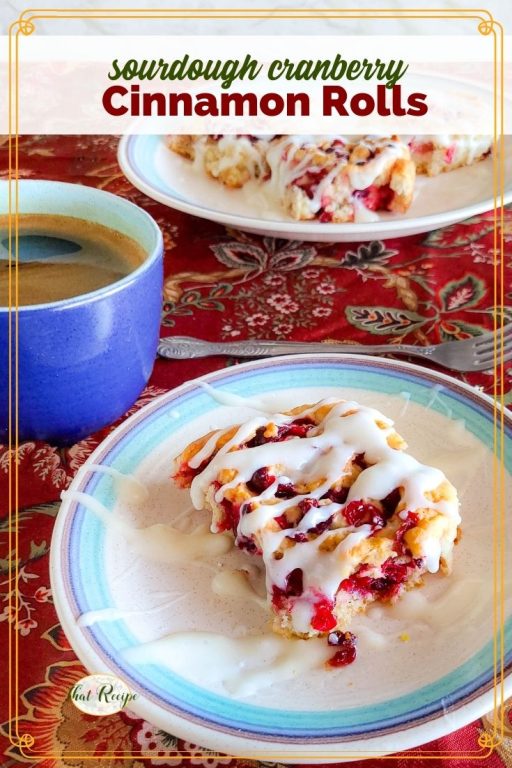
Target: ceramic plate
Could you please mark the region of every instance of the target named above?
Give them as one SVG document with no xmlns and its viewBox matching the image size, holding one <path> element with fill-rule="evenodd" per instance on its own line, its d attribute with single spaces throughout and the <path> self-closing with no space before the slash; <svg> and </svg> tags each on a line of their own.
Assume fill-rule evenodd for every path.
<svg viewBox="0 0 512 768">
<path fill-rule="evenodd" d="M 418 177 L 416 184 L 417 193 L 411 206 L 405 215 L 383 214 L 377 222 L 336 224 L 312 222 L 297 222 L 278 211 L 270 210 L 263 200 L 257 184 L 250 181 L 242 190 L 231 190 L 195 171 L 190 162 L 170 151 L 163 136 L 135 135 L 124 137 L 119 144 L 118 159 L 123 172 L 134 185 L 150 197 L 164 204 L 193 215 L 253 233 L 288 239 L 334 242 L 348 242 L 404 236 L 429 231 L 455 223 L 493 208 L 493 160 L 489 158 L 468 168 L 464 168 L 432 178 Z M 505 137 L 506 174 L 505 202 L 512 202 L 512 137 Z"/>
<path fill-rule="evenodd" d="M 333 395 L 373 405 L 395 420 L 414 457 L 441 467 L 456 486 L 462 503 L 463 536 L 456 549 L 452 576 L 430 575 L 424 588 L 407 595 L 397 608 L 374 607 L 353 628 L 358 637 L 358 657 L 352 665 L 339 669 L 314 668 L 298 676 L 244 694 L 244 681 L 261 678 L 261 656 L 247 654 L 234 674 L 239 688 L 210 673 L 221 668 L 213 653 L 206 657 L 195 642 L 177 652 L 140 654 L 143 645 L 181 631 L 221 633 L 228 638 L 240 638 L 268 631 L 268 613 L 262 601 L 231 592 L 215 593 L 211 586 L 218 573 L 244 567 L 258 575 L 258 558 L 233 550 L 205 561 L 166 562 L 168 528 L 157 529 L 157 553 L 141 546 L 142 536 L 132 530 L 160 523 L 188 532 L 209 521 L 205 512 L 192 511 L 187 491 L 173 488 L 169 479 L 172 458 L 191 440 L 207 431 L 256 415 L 246 403 L 222 405 L 197 381 L 191 381 L 153 401 L 110 434 L 79 471 L 61 507 L 52 541 L 51 573 L 56 607 L 66 634 L 85 667 L 94 672 L 109 672 L 121 677 L 138 697 L 129 707 L 152 724 L 188 740 L 226 753 L 286 761 L 337 760 L 394 752 L 422 744 L 465 725 L 493 708 L 493 592 L 492 541 L 493 519 L 493 402 L 476 390 L 439 373 L 410 364 L 360 356 L 327 354 L 251 362 L 210 374 L 202 379 L 220 392 L 255 398 L 272 412 Z M 506 498 L 512 494 L 512 418 L 505 416 Z M 506 602 L 505 666 L 508 672 L 512 663 L 512 605 Z M 133 492 L 133 483 L 112 476 L 112 469 L 139 480 L 147 490 L 147 498 Z M 507 696 L 512 693 L 508 677 Z"/>
</svg>

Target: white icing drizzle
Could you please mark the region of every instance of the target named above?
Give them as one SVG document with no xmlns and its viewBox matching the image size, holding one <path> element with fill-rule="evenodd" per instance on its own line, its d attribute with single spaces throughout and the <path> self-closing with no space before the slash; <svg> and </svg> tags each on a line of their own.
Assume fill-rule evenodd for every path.
<svg viewBox="0 0 512 768">
<path fill-rule="evenodd" d="M 266 194 L 278 204 L 293 198 L 306 217 L 312 218 L 322 209 L 335 202 L 341 205 L 354 205 L 354 219 L 359 222 L 379 220 L 378 214 L 367 209 L 363 202 L 352 196 L 353 191 L 368 189 L 399 157 L 409 157 L 409 149 L 400 140 L 376 136 L 353 136 L 291 135 L 277 138 L 271 141 L 268 137 L 253 143 L 245 137 L 224 136 L 217 143 L 221 156 L 209 170 L 215 176 L 233 165 L 241 164 L 250 170 L 252 176 L 256 175 L 263 179 Z M 204 136 L 195 142 L 195 168 L 203 168 L 208 140 Z M 351 154 L 354 147 L 363 147 L 371 152 L 368 157 L 352 160 Z M 295 185 L 306 175 L 311 176 L 311 186 L 305 195 Z M 326 158 L 325 165 L 317 163 L 317 155 L 322 155 Z M 265 159 L 270 171 L 270 178 L 266 178 Z M 336 151 L 330 157 L 325 150 Z M 318 175 L 327 167 L 328 171 L 322 176 Z M 335 146 L 335 141 L 342 142 Z"/>
<path fill-rule="evenodd" d="M 297 567 L 303 570 L 304 592 L 296 606 L 302 601 L 311 601 L 315 589 L 333 599 L 341 581 L 349 576 L 358 562 L 357 546 L 372 533 L 371 525 L 361 525 L 356 528 L 347 525 L 341 515 L 337 516 L 338 533 L 345 534 L 333 550 L 318 552 L 322 542 L 333 533 L 328 529 L 315 538 L 285 549 L 280 560 L 273 555 L 286 537 L 308 529 L 330 518 L 353 500 L 382 500 L 397 487 L 403 488 L 402 499 L 406 506 L 400 516 L 405 519 L 408 512 L 423 508 L 435 510 L 444 520 L 441 529 L 424 531 L 418 545 L 429 571 L 436 572 L 439 568 L 441 555 L 449 559 L 460 518 L 457 501 L 433 501 L 425 495 L 439 486 L 446 478 L 441 470 L 422 464 L 404 452 L 390 447 L 387 440 L 394 431 L 392 422 L 376 410 L 353 402 L 328 398 L 289 416 L 277 415 L 271 419 L 257 417 L 238 427 L 235 435 L 214 455 L 219 432 L 212 436 L 189 464 L 196 467 L 211 458 L 208 464 L 193 480 L 191 490 L 193 505 L 199 509 L 204 508 L 208 491 L 223 470 L 235 470 L 236 477 L 217 489 L 214 499 L 220 504 L 230 488 L 249 481 L 254 473 L 265 466 L 276 479 L 272 485 L 251 499 L 250 513 L 242 511 L 237 531 L 238 537 L 255 540 L 262 551 L 267 573 L 267 588 L 272 592 L 272 584 L 285 589 L 287 575 Z M 299 502 L 297 497 L 276 500 L 274 496 L 279 483 L 320 484 L 303 497 L 318 500 L 338 481 L 346 464 L 354 455 L 363 453 L 369 466 L 362 471 L 351 486 L 345 505 L 322 500 L 319 507 L 310 509 L 297 526 L 275 531 L 274 519 Z M 272 423 L 279 426 L 301 419 L 323 405 L 330 406 L 324 419 L 303 438 L 294 437 L 283 442 L 271 442 L 249 448 L 242 445 L 253 437 L 257 429 Z M 297 614 L 297 632 L 306 620 L 307 609 L 303 606 Z"/>
<path fill-rule="evenodd" d="M 393 164 L 396 159 L 403 157 L 408 157 L 409 153 L 407 147 L 399 140 L 383 137 L 367 137 L 360 141 L 359 145 L 369 150 L 371 154 L 368 159 L 358 162 L 350 162 L 348 172 L 352 187 L 356 190 L 361 190 L 366 189 L 376 182 L 379 176 Z"/>
<path fill-rule="evenodd" d="M 449 588 L 435 598 L 425 596 L 421 590 L 408 591 L 392 606 L 371 606 L 366 617 L 372 620 L 390 619 L 401 623 L 400 628 L 415 626 L 422 627 L 426 625 L 436 632 L 451 630 L 458 633 L 464 625 L 485 620 L 492 602 L 492 585 L 491 580 L 486 581 L 462 575 L 451 579 Z"/>
<path fill-rule="evenodd" d="M 267 419 L 263 417 L 256 417 L 241 425 L 231 439 L 226 442 L 218 452 L 216 456 L 220 457 L 242 442 L 250 438 L 259 427 L 263 426 L 267 423 Z M 218 441 L 218 439 L 230 431 L 233 427 L 229 427 L 213 434 L 202 449 L 192 457 L 188 463 L 191 468 L 196 468 L 212 454 Z M 194 492 L 192 488 L 192 500 L 197 509 L 203 508 L 197 505 L 194 500 Z"/>
<path fill-rule="evenodd" d="M 378 213 L 367 208 L 359 198 L 355 197 L 353 198 L 354 214 L 354 221 L 357 223 L 365 223 L 379 221 L 381 217 L 380 217 Z"/>
<path fill-rule="evenodd" d="M 211 153 L 207 153 L 208 149 L 212 148 L 211 138 L 207 136 L 198 136 L 194 143 L 194 167 L 201 172 L 206 168 L 212 176 L 217 177 L 225 171 L 238 166 L 249 169 L 251 177 L 262 177 L 265 173 L 267 168 L 263 150 L 266 141 L 259 139 L 256 143 L 246 136 L 230 135 L 223 135 L 216 143 L 218 150 L 217 156 L 213 159 Z"/>
<path fill-rule="evenodd" d="M 336 140 L 340 140 L 347 146 L 347 137 L 339 135 L 329 137 L 309 135 L 290 135 L 271 143 L 267 151 L 266 157 L 271 173 L 270 179 L 266 183 L 269 193 L 278 201 L 285 199 L 288 191 L 293 188 L 294 184 L 309 171 L 313 173 L 321 169 L 313 163 L 317 144 L 327 141 L 331 144 Z M 339 197 L 349 196 L 350 190 L 347 176 L 342 174 L 343 166 L 347 164 L 349 156 L 349 146 L 344 150 L 340 147 L 342 156 L 335 162 L 330 170 L 317 184 L 311 196 L 305 196 L 301 202 L 308 210 L 311 215 L 315 215 L 325 203 L 325 199 L 335 178 Z M 304 157 L 298 158 L 298 152 L 305 150 Z"/>
<path fill-rule="evenodd" d="M 292 640 L 270 634 L 253 635 L 239 638 L 232 638 L 212 632 L 189 631 L 173 633 L 161 639 L 131 647 L 123 653 L 128 662 L 139 664 L 161 664 L 201 686 L 212 688 L 220 684 L 228 694 L 240 698 L 249 696 L 276 683 L 294 679 L 322 665 L 333 655 L 333 649 L 321 640 Z"/>
<path fill-rule="evenodd" d="M 403 391 L 399 393 L 400 397 L 405 401 L 403 406 L 399 414 L 399 418 L 402 418 L 405 414 L 409 407 L 411 400 L 411 393 L 407 391 Z"/>
<path fill-rule="evenodd" d="M 80 615 L 77 620 L 77 625 L 83 627 L 87 627 L 99 622 L 109 622 L 118 620 L 137 612 L 133 611 L 127 611 L 122 609 L 111 607 L 113 608 L 107 608 L 88 611 Z"/>
<path fill-rule="evenodd" d="M 389 644 L 389 639 L 383 634 L 374 630 L 366 625 L 359 624 L 357 629 L 358 647 L 360 649 L 372 651 L 377 651 L 384 650 Z"/>
<path fill-rule="evenodd" d="M 240 570 L 223 569 L 217 572 L 212 579 L 211 584 L 212 591 L 219 596 L 240 598 L 252 602 L 257 605 L 266 609 L 267 605 L 266 599 L 258 594 L 249 577 L 248 571 Z"/>
<path fill-rule="evenodd" d="M 355 190 L 367 189 L 400 158 L 412 158 L 418 167 L 424 164 L 431 165 L 439 171 L 444 165 L 450 166 L 471 165 L 492 149 L 492 137 L 480 135 L 447 135 L 402 135 L 398 138 L 378 135 L 294 135 L 286 136 L 258 135 L 248 136 L 226 135 L 212 141 L 212 137 L 200 136 L 195 138 L 193 167 L 197 176 L 209 175 L 217 177 L 230 168 L 239 168 L 244 178 L 248 177 L 243 190 L 238 190 L 253 211 L 257 209 L 264 217 L 281 218 L 283 209 L 291 219 L 313 219 L 325 207 L 330 212 L 337 208 L 342 209 L 343 220 L 349 220 L 352 212 L 354 221 L 360 223 L 377 221 L 381 218 L 379 213 L 369 210 L 363 201 L 353 194 Z M 308 172 L 313 176 L 320 168 L 315 163 L 315 153 L 325 151 L 336 138 L 344 142 L 346 153 L 340 152 L 336 162 L 328 163 L 329 171 L 316 185 L 312 185 L 305 194 L 295 183 Z M 352 149 L 365 145 L 372 153 L 367 160 L 361 160 L 359 165 L 351 159 Z M 413 194 L 413 200 L 418 194 L 418 179 Z M 213 147 L 218 152 L 206 152 Z"/>
<path fill-rule="evenodd" d="M 132 546 L 137 553 L 144 557 L 165 563 L 189 563 L 195 559 L 224 555 L 233 546 L 231 537 L 221 534 L 212 534 L 206 526 L 200 526 L 190 533 L 185 533 L 167 524 L 158 523 L 142 528 L 135 528 L 115 512 L 111 512 L 95 498 L 82 492 L 74 491 L 65 491 L 61 493 L 62 500 L 69 498 L 84 506 L 101 520 L 104 524 L 122 535 Z"/>
<path fill-rule="evenodd" d="M 135 615 L 143 615 L 156 613 L 185 599 L 188 595 L 184 594 L 152 608 L 136 609 L 124 609 L 116 607 L 111 607 L 88 611 L 80 615 L 77 621 L 77 625 L 85 627 L 90 626 L 98 622 L 109 622 Z"/>
<path fill-rule="evenodd" d="M 135 502 L 145 502 L 149 496 L 149 492 L 145 484 L 144 484 L 133 475 L 122 473 L 116 469 L 110 466 L 91 464 L 87 466 L 88 471 L 107 475 L 113 478 L 116 489 L 118 493 L 122 498 Z"/>
<path fill-rule="evenodd" d="M 297 605 L 304 601 L 314 604 L 316 594 L 319 589 L 329 598 L 333 599 L 341 581 L 351 574 L 358 562 L 354 549 L 371 534 L 371 525 L 361 525 L 357 529 L 347 526 L 345 538 L 331 552 L 325 551 L 319 555 L 318 550 L 322 543 L 331 535 L 332 531 L 327 530 L 311 541 L 302 543 L 287 550 L 279 561 L 273 558 L 274 547 L 287 535 L 285 531 L 274 534 L 263 534 L 262 539 L 263 557 L 267 571 L 267 583 L 270 592 L 273 583 L 284 589 L 287 575 L 296 568 L 302 568 L 304 592 L 300 599 L 296 601 L 293 609 L 294 619 Z M 299 631 L 294 622 L 294 627 Z"/>
<path fill-rule="evenodd" d="M 203 390 L 215 401 L 221 405 L 250 408 L 268 414 L 272 413 L 264 401 L 258 398 L 250 397 L 244 397 L 217 389 L 204 382 L 199 381 L 198 386 Z"/>
<path fill-rule="evenodd" d="M 441 395 L 444 389 L 444 386 L 440 384 L 437 384 L 432 387 L 431 395 L 426 405 L 427 408 L 431 408 L 435 403 L 439 405 L 445 412 L 450 420 L 452 415 L 452 411 L 450 408 L 442 398 Z"/>
</svg>

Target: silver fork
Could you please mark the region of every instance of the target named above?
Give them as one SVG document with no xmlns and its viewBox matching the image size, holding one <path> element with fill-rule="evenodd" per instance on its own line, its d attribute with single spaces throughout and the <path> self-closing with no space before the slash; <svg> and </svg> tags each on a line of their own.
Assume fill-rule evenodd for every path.
<svg viewBox="0 0 512 768">
<path fill-rule="evenodd" d="M 239 357 L 259 357 L 306 353 L 330 353 L 334 352 L 376 355 L 394 354 L 408 355 L 433 361 L 453 370 L 462 371 L 479 371 L 493 368 L 496 348 L 498 365 L 503 351 L 503 361 L 512 360 L 512 322 L 495 333 L 491 332 L 462 341 L 450 341 L 430 346 L 419 346 L 403 344 L 361 345 L 338 343 L 296 342 L 264 340 L 253 340 L 229 342 L 212 342 L 185 336 L 177 336 L 160 339 L 158 353 L 163 357 L 173 359 L 186 359 L 218 355 L 225 355 Z"/>
</svg>

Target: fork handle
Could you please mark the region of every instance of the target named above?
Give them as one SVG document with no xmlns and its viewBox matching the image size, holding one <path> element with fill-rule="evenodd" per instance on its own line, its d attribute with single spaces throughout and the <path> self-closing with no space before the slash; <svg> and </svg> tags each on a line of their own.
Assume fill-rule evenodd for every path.
<svg viewBox="0 0 512 768">
<path fill-rule="evenodd" d="M 336 352 L 366 354 L 374 354 L 395 353 L 408 354 L 420 357 L 429 357 L 432 353 L 434 347 L 421 347 L 410 345 L 396 345 L 392 344 L 376 345 L 358 345 L 338 343 L 295 342 L 266 340 L 257 340 L 226 342 L 212 342 L 185 336 L 173 336 L 160 339 L 158 347 L 158 354 L 163 357 L 171 359 L 186 359 L 218 355 L 224 355 L 240 357 L 259 357 L 306 353 L 323 353 Z"/>
</svg>

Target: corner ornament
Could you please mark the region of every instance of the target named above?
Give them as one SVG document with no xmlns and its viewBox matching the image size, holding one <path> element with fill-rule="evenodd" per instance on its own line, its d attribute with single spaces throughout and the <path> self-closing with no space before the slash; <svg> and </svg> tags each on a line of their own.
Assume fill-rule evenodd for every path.
<svg viewBox="0 0 512 768">
<path fill-rule="evenodd" d="M 488 749 L 490 755 L 496 748 L 501 742 L 501 740 L 497 734 L 492 734 L 487 731 L 484 731 L 479 735 L 478 740 L 478 745 L 484 749 Z"/>
<path fill-rule="evenodd" d="M 496 30 L 494 28 L 495 22 L 492 16 L 488 19 L 482 20 L 478 25 L 478 32 L 483 35 L 486 36 L 490 34 Z"/>
<path fill-rule="evenodd" d="M 23 12 L 18 19 L 11 24 L 9 30 L 10 34 L 15 34 L 20 31 L 24 36 L 28 36 L 32 34 L 35 30 L 35 25 L 31 18 L 24 18 Z"/>
<path fill-rule="evenodd" d="M 26 734 L 16 735 L 13 739 L 13 736 L 10 736 L 10 740 L 11 744 L 19 749 L 22 755 L 26 756 L 30 756 L 25 753 L 23 749 L 31 749 L 35 743 L 35 738 L 29 733 L 24 733 Z"/>
</svg>

